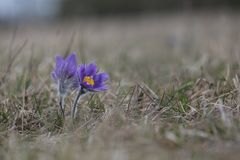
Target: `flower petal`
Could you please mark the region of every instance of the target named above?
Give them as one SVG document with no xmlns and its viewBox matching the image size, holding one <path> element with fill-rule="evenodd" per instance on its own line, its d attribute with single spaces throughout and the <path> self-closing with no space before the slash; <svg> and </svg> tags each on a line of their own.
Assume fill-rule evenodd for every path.
<svg viewBox="0 0 240 160">
<path fill-rule="evenodd" d="M 56 83 L 57 81 L 57 76 L 55 71 L 54 71 L 52 72 L 51 73 L 51 77 Z"/>
<path fill-rule="evenodd" d="M 82 83 L 83 85 L 86 89 L 91 89 L 89 90 L 93 89 L 93 86 L 88 84 L 85 82 Z"/>
<path fill-rule="evenodd" d="M 106 80 L 107 81 L 109 79 L 109 75 L 105 72 L 101 73 L 100 73 L 94 76 L 93 78 L 95 82 L 95 85 L 93 86 L 97 87 L 101 85 L 103 82 L 104 84 Z"/>
<path fill-rule="evenodd" d="M 86 75 L 88 76 L 92 76 L 96 74 L 98 70 L 98 69 L 95 63 L 91 63 L 87 65 L 86 68 Z"/>
<path fill-rule="evenodd" d="M 57 77 L 59 77 L 61 73 L 62 68 L 64 65 L 64 61 L 63 57 L 62 57 L 58 55 L 55 57 L 56 62 L 55 69 L 54 70 Z"/>
<path fill-rule="evenodd" d="M 98 91 L 104 91 L 110 88 L 106 85 L 104 85 L 99 87 L 93 88 L 93 90 Z"/>
<path fill-rule="evenodd" d="M 66 61 L 66 62 L 70 64 L 77 65 L 77 56 L 75 52 L 71 53 L 71 54 L 67 56 Z"/>
<path fill-rule="evenodd" d="M 78 75 L 80 83 L 82 83 L 85 76 L 86 76 L 85 69 L 85 65 L 83 64 L 82 63 L 79 67 L 78 71 Z"/>
<path fill-rule="evenodd" d="M 102 82 L 104 82 L 108 80 L 109 79 L 109 75 L 105 72 L 100 73 L 98 74 L 101 78 Z"/>
<path fill-rule="evenodd" d="M 68 77 L 70 77 L 74 75 L 76 71 L 77 67 L 77 62 L 76 53 L 73 53 L 71 54 L 66 58 L 65 63 L 64 69 L 65 75 L 66 73 Z"/>
<path fill-rule="evenodd" d="M 64 64 L 64 60 L 62 56 L 58 55 L 55 57 L 56 63 L 55 69 L 60 68 L 62 68 L 60 67 Z"/>
</svg>

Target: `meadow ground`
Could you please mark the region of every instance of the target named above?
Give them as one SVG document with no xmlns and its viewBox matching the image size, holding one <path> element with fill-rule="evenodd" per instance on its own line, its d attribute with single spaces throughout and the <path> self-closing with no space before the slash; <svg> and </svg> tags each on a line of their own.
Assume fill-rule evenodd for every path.
<svg viewBox="0 0 240 160">
<path fill-rule="evenodd" d="M 20 24 L 16 26 L 1 26 L 0 31 L 0 149 L 0 159 L 9 160 L 67 160 L 81 159 L 92 160 L 100 159 L 123 160 L 138 160 L 142 159 L 155 160 L 181 159 L 186 160 L 198 160 L 209 159 L 223 160 L 227 159 L 236 160 L 240 159 L 240 56 L 240 14 L 236 13 L 232 14 L 228 13 L 210 14 L 189 15 L 183 14 L 145 16 L 141 17 L 95 19 L 84 19 L 46 24 Z M 56 53 L 66 55 L 72 51 L 77 51 L 79 58 L 79 62 L 88 62 L 95 61 L 102 69 L 110 74 L 110 89 L 104 93 L 90 94 L 81 100 L 76 120 L 72 123 L 69 113 L 71 104 L 75 93 L 71 93 L 67 99 L 67 115 L 64 121 L 58 114 L 58 98 L 50 77 L 50 73 L 54 66 L 54 58 Z"/>
</svg>

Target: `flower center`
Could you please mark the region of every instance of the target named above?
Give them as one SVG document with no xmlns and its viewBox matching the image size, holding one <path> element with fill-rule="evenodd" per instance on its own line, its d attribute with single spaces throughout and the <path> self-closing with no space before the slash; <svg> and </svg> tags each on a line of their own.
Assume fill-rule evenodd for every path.
<svg viewBox="0 0 240 160">
<path fill-rule="evenodd" d="M 88 76 L 85 76 L 83 80 L 83 82 L 85 82 L 89 85 L 93 86 L 94 84 L 94 79 L 93 81 L 92 77 Z"/>
</svg>

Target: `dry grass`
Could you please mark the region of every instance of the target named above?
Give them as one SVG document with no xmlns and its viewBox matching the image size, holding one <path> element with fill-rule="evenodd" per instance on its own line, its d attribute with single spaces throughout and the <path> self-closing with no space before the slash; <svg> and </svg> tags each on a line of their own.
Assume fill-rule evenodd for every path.
<svg viewBox="0 0 240 160">
<path fill-rule="evenodd" d="M 217 159 L 239 159 L 240 137 L 240 84 L 239 80 L 240 70 L 240 25 L 238 13 L 232 14 L 220 13 L 222 14 L 197 14 L 193 16 L 181 15 L 141 17 L 143 18 L 89 20 L 71 21 L 46 25 L 38 24 L 31 25 L 21 24 L 16 27 L 1 27 L 0 50 L 0 124 L 0 159 L 13 160 L 37 159 L 41 160 L 90 159 L 130 160 L 141 159 Z M 80 62 L 96 61 L 104 71 L 109 72 L 111 79 L 111 89 L 107 92 L 86 96 L 81 100 L 77 119 L 73 124 L 69 114 L 64 121 L 58 114 L 57 96 L 52 84 L 49 74 L 54 64 L 54 57 L 55 53 L 67 54 L 71 51 L 78 51 Z M 67 100 L 68 113 L 75 93 L 71 93 Z"/>
</svg>

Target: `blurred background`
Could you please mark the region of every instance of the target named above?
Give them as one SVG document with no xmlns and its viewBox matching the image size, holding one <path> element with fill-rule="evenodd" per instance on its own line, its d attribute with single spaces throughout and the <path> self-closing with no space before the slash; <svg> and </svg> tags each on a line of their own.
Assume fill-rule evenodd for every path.
<svg viewBox="0 0 240 160">
<path fill-rule="evenodd" d="M 168 83 L 171 78 L 177 74 L 184 75 L 183 72 L 201 75 L 204 67 L 208 68 L 222 66 L 223 63 L 227 64 L 227 60 L 231 64 L 239 60 L 240 50 L 240 24 L 239 20 L 240 0 L 120 0 L 0 0 L 0 55 L 2 60 L 8 57 L 8 54 L 22 47 L 24 57 L 20 57 L 16 63 L 17 69 L 21 70 L 22 63 L 29 60 L 25 59 L 31 55 L 39 62 L 40 66 L 38 69 L 48 73 L 46 69 L 46 63 L 53 67 L 53 59 L 48 57 L 53 57 L 57 53 L 66 55 L 70 52 L 75 51 L 82 57 L 78 58 L 82 61 L 95 61 L 103 66 L 104 69 L 110 72 L 118 71 L 115 76 L 116 80 L 120 80 L 123 76 L 131 81 L 134 79 L 141 79 L 149 84 Z M 137 70 L 133 75 L 131 70 Z M 156 79 L 155 83 L 150 79 Z M 113 64 L 117 58 L 117 62 Z"/>
<path fill-rule="evenodd" d="M 83 16 L 100 16 L 123 15 L 135 15 L 147 13 L 168 13 L 180 11 L 190 11 L 194 10 L 198 11 L 205 10 L 211 11 L 220 10 L 239 10 L 240 6 L 240 0 L 167 0 L 169 1 L 163 0 L 111 0 L 77 0 L 79 1 L 73 0 L 0 0 L 0 20 L 3 21 L 13 21 L 11 22 L 22 20 L 36 20 L 36 18 L 44 20 L 56 18 L 65 18 Z"/>
</svg>

